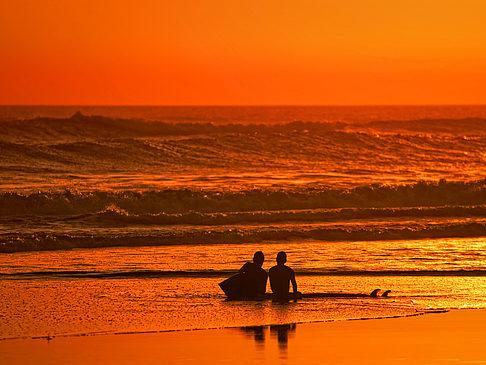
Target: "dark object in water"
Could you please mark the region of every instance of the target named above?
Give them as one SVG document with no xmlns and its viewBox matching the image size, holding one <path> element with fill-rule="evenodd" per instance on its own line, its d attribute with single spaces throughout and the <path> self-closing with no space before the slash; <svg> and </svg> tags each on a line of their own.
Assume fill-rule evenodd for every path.
<svg viewBox="0 0 486 365">
<path fill-rule="evenodd" d="M 290 300 L 296 299 L 315 298 L 371 298 L 375 298 L 379 297 L 378 293 L 381 289 L 374 289 L 370 294 L 358 293 L 343 293 L 339 292 L 317 293 L 307 293 L 303 294 L 299 292 L 297 293 L 290 293 Z M 274 299 L 272 293 L 265 293 L 265 299 Z M 382 295 L 382 297 L 388 297 L 389 290 Z"/>
<path fill-rule="evenodd" d="M 388 296 L 391 291 L 392 290 L 386 290 L 382 295 L 382 297 L 388 297 Z"/>
<path fill-rule="evenodd" d="M 248 290 L 245 278 L 242 274 L 237 274 L 218 284 L 226 295 L 228 300 L 271 300 L 275 299 L 272 293 L 266 293 L 263 295 L 258 296 L 252 295 L 248 295 Z M 305 298 L 345 298 L 378 297 L 378 293 L 381 289 L 375 289 L 370 294 L 358 293 L 309 293 L 303 294 L 299 292 L 297 293 L 289 293 L 289 298 L 278 298 L 278 301 L 293 300 Z M 387 297 L 391 290 L 388 290 L 383 293 L 382 297 Z"/>
<path fill-rule="evenodd" d="M 243 273 L 239 273 L 235 275 L 218 284 L 229 299 L 235 300 L 239 299 L 240 300 L 244 299 L 249 300 L 257 300 L 261 298 L 254 295 L 254 293 L 250 290 L 247 278 Z"/>
</svg>

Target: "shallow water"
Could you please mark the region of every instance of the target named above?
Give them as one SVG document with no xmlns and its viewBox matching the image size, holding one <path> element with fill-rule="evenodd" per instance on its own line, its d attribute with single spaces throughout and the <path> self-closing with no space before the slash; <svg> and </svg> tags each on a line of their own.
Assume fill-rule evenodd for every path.
<svg viewBox="0 0 486 365">
<path fill-rule="evenodd" d="M 105 333 L 159 331 L 204 328 L 216 328 L 408 315 L 425 310 L 444 308 L 486 308 L 486 291 L 484 255 L 486 243 L 484 239 L 443 239 L 439 240 L 356 242 L 313 242 L 237 245 L 210 245 L 122 248 L 6 254 L 1 255 L 1 291 L 7 300 L 0 301 L 0 334 L 2 338 L 47 336 L 86 333 Z M 299 290 L 305 293 L 343 292 L 348 293 L 370 293 L 373 289 L 392 290 L 389 298 L 327 298 L 305 299 L 282 305 L 269 301 L 257 302 L 227 301 L 217 284 L 241 266 L 256 249 L 262 249 L 268 256 L 263 268 L 269 269 L 278 250 L 287 250 L 290 265 L 296 270 Z"/>
</svg>

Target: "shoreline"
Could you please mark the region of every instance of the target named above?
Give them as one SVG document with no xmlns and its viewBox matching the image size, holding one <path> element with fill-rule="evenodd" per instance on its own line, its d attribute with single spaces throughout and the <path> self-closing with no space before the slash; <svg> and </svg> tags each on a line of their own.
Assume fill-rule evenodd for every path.
<svg viewBox="0 0 486 365">
<path fill-rule="evenodd" d="M 245 364 L 254 362 L 279 363 L 393 363 L 397 361 L 419 363 L 453 362 L 486 363 L 486 353 L 483 349 L 486 309 L 453 309 L 448 311 L 424 312 L 397 318 L 389 317 L 378 320 L 369 319 L 277 325 L 252 326 L 217 329 L 210 329 L 130 334 L 126 333 L 28 339 L 15 339 L 0 341 L 0 363 L 5 364 L 57 364 L 61 363 L 80 364 L 86 363 L 123 364 L 138 362 L 150 364 L 224 363 Z"/>
<path fill-rule="evenodd" d="M 85 337 L 119 335 L 146 335 L 151 334 L 180 333 L 198 331 L 220 331 L 245 328 L 282 326 L 316 324 L 335 323 L 353 321 L 367 321 L 416 317 L 431 314 L 435 314 L 446 313 L 452 310 L 486 310 L 486 308 L 464 308 L 462 309 L 456 308 L 454 309 L 438 309 L 418 311 L 410 314 L 373 317 L 352 318 L 336 319 L 294 322 L 288 323 L 276 323 L 258 324 L 238 326 L 238 325 L 223 327 L 191 328 L 181 329 L 154 330 L 138 331 L 100 331 L 73 333 L 67 333 L 51 335 L 37 336 L 24 336 L 0 338 L 0 345 L 2 342 L 28 340 L 44 340 L 51 341 L 55 339 Z"/>
</svg>

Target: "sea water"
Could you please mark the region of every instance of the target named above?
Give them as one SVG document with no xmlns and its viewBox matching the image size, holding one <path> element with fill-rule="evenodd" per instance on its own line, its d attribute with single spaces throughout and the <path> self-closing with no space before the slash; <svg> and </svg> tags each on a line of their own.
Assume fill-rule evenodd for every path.
<svg viewBox="0 0 486 365">
<path fill-rule="evenodd" d="M 486 106 L 440 107 L 0 107 L 0 338 L 12 338 L 94 333 L 110 333 L 213 328 L 410 315 L 443 308 L 486 307 L 485 261 L 486 229 Z M 284 305 L 267 302 L 227 302 L 217 283 L 238 270 L 258 249 L 266 253 L 265 270 L 273 266 L 277 251 L 286 250 L 289 264 L 296 272 L 299 290 L 306 293 L 340 292 L 369 294 L 373 289 L 392 290 L 389 298 L 319 298 L 302 300 Z"/>
</svg>

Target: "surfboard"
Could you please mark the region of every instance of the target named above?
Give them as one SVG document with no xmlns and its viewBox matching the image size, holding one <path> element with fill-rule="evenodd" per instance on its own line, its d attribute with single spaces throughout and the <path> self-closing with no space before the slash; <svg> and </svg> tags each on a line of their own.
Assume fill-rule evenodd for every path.
<svg viewBox="0 0 486 365">
<path fill-rule="evenodd" d="M 376 289 L 369 293 L 370 294 L 362 293 L 342 293 L 338 292 L 332 293 L 310 293 L 302 294 L 303 299 L 304 298 L 354 298 L 369 297 L 374 298 L 379 297 L 379 293 L 380 289 Z M 387 297 L 390 292 L 390 290 L 386 290 L 381 296 L 382 297 Z"/>
<path fill-rule="evenodd" d="M 275 299 L 272 293 L 266 293 L 262 296 L 249 295 L 249 291 L 246 279 L 243 274 L 237 274 L 223 281 L 218 284 L 226 295 L 228 300 L 271 300 Z M 374 289 L 370 294 L 360 293 L 342 293 L 338 292 L 320 293 L 289 293 L 289 298 L 283 298 L 283 300 L 293 300 L 305 298 L 374 298 L 379 297 L 379 293 L 380 289 Z M 380 297 L 387 297 L 391 290 L 386 290 Z"/>
<path fill-rule="evenodd" d="M 243 274 L 236 274 L 218 284 L 221 288 L 228 298 L 233 298 L 244 297 L 246 293 L 246 287 Z"/>
</svg>

